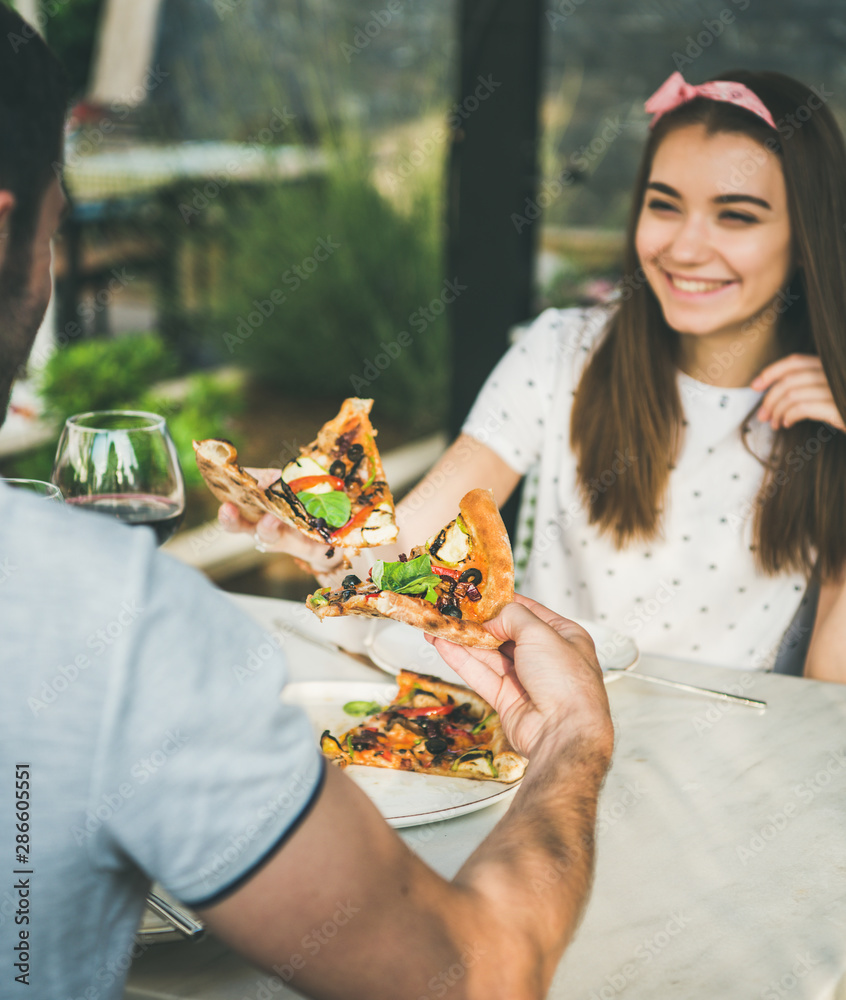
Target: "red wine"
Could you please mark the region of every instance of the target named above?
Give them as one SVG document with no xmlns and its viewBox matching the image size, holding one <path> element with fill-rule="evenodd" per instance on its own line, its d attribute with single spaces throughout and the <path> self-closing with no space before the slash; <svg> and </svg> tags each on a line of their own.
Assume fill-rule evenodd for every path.
<svg viewBox="0 0 846 1000">
<path fill-rule="evenodd" d="M 97 512 L 110 515 L 129 525 L 144 525 L 152 528 L 160 545 L 169 539 L 177 529 L 183 518 L 184 507 L 178 503 L 155 495 L 137 494 L 109 494 L 66 498 L 67 503 L 78 505 Z"/>
</svg>

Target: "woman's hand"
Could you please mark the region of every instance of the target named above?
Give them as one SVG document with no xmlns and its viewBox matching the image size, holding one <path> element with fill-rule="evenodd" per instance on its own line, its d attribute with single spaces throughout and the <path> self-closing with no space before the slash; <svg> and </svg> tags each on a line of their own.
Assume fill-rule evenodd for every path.
<svg viewBox="0 0 846 1000">
<path fill-rule="evenodd" d="M 767 392 L 758 413 L 758 418 L 764 422 L 769 422 L 774 430 L 790 427 L 800 421 L 808 419 L 822 421 L 841 431 L 846 431 L 846 423 L 835 402 L 819 357 L 812 355 L 793 354 L 781 359 L 765 368 L 750 384 L 754 390 Z"/>
<path fill-rule="evenodd" d="M 613 736 L 605 687 L 592 640 L 584 629 L 532 600 L 515 594 L 514 603 L 507 605 L 497 617 L 486 623 L 486 628 L 504 643 L 498 650 L 465 647 L 440 638 L 427 637 L 448 664 L 499 713 L 508 739 L 519 752 L 529 757 L 545 739 L 571 738 L 582 735 L 607 747 L 609 753 Z"/>
<path fill-rule="evenodd" d="M 328 544 L 315 541 L 271 514 L 266 514 L 258 523 L 245 519 L 233 503 L 223 503 L 218 512 L 218 520 L 222 527 L 228 532 L 246 532 L 253 535 L 257 546 L 263 551 L 287 553 L 295 558 L 302 567 L 314 573 L 319 578 L 344 564 L 343 550 L 337 550 L 331 558 L 326 557 Z M 280 469 L 264 469 L 248 468 L 244 470 L 256 479 L 261 488 L 265 489 L 280 478 Z"/>
</svg>

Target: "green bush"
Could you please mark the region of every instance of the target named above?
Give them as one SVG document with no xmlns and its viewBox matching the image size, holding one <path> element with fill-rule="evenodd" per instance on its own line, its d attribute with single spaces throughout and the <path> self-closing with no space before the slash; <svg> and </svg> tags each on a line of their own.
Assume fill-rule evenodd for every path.
<svg viewBox="0 0 846 1000">
<path fill-rule="evenodd" d="M 93 410 L 123 408 L 154 382 L 170 376 L 174 370 L 174 364 L 163 341 L 156 334 L 136 334 L 115 339 L 83 341 L 55 351 L 47 361 L 40 380 L 40 393 L 49 415 L 62 421 L 72 414 Z"/>
<path fill-rule="evenodd" d="M 339 162 L 319 183 L 281 186 L 243 194 L 228 206 L 229 239 L 218 323 L 225 356 L 252 369 L 259 379 L 283 393 L 295 396 L 373 396 L 376 423 L 392 420 L 411 432 L 420 433 L 443 426 L 448 374 L 447 327 L 444 314 L 426 317 L 419 313 L 442 293 L 440 203 L 435 184 L 411 194 L 401 209 L 375 188 L 366 159 Z"/>
</svg>

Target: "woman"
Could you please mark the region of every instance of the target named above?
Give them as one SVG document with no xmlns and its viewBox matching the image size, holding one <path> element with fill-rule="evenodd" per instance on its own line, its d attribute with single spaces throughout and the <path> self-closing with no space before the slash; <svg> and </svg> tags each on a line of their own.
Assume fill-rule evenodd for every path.
<svg viewBox="0 0 846 1000">
<path fill-rule="evenodd" d="M 516 552 L 522 590 L 560 612 L 606 622 L 636 635 L 642 650 L 750 669 L 768 669 L 814 573 L 820 580 L 820 599 L 805 673 L 810 677 L 846 681 L 846 340 L 842 327 L 846 311 L 846 152 L 841 134 L 819 95 L 782 74 L 736 72 L 700 87 L 689 87 L 676 72 L 647 103 L 653 125 L 635 188 L 619 302 L 610 310 L 548 310 L 489 376 L 460 436 L 434 469 L 399 506 L 400 550 L 407 550 L 452 518 L 459 498 L 471 487 L 488 486 L 503 504 L 523 475 L 529 475 Z M 290 537 L 265 520 L 259 537 L 291 551 Z M 295 542 L 326 583 L 324 556 Z M 220 516 L 227 526 L 243 527 L 225 507 Z"/>
</svg>

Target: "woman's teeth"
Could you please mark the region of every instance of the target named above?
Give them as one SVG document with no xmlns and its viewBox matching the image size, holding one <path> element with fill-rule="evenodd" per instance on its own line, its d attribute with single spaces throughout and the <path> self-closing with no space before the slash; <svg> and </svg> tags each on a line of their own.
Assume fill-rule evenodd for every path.
<svg viewBox="0 0 846 1000">
<path fill-rule="evenodd" d="M 667 274 L 674 287 L 678 288 L 679 290 L 691 293 L 702 293 L 716 290 L 730 283 L 729 281 L 708 281 L 684 279 L 675 275 Z"/>
</svg>

